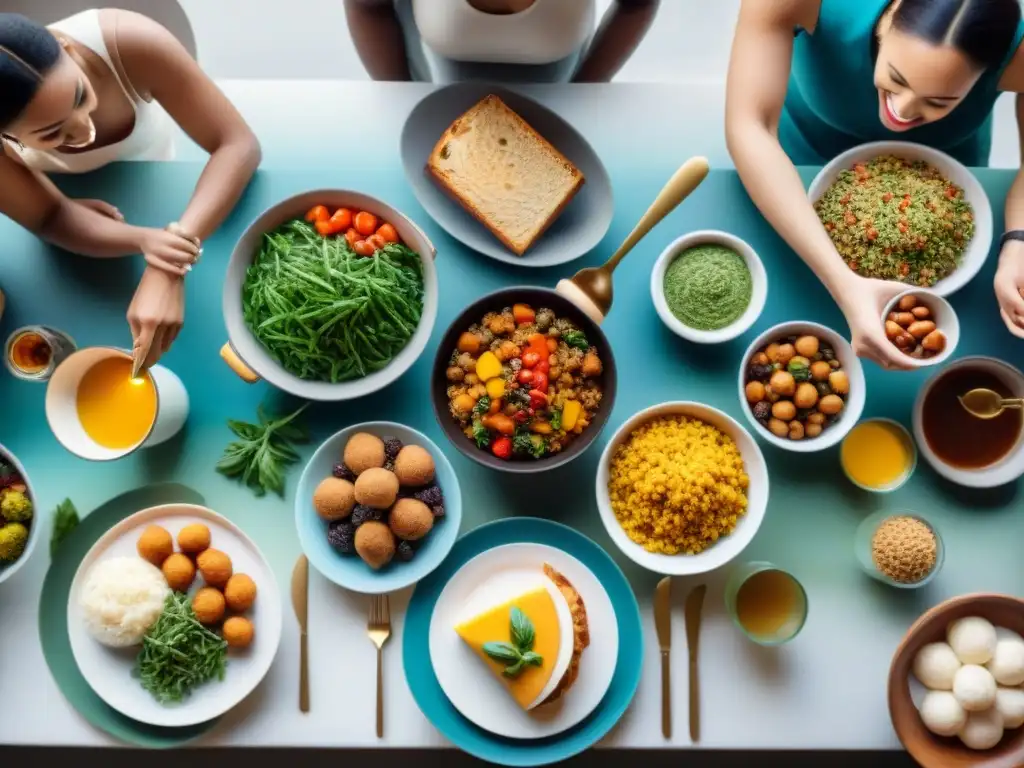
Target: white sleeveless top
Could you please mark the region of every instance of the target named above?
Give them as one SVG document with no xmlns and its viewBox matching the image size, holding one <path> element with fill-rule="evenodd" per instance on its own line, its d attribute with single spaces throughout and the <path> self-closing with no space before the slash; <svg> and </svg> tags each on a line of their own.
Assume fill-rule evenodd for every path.
<svg viewBox="0 0 1024 768">
<path fill-rule="evenodd" d="M 43 151 L 7 144 L 29 168 L 47 173 L 85 173 L 119 160 L 170 160 L 174 157 L 173 135 L 174 123 L 158 103 L 141 99 L 123 82 L 113 64 L 103 37 L 98 10 L 87 10 L 47 27 L 56 34 L 63 35 L 91 49 L 108 65 L 126 97 L 133 105 L 135 112 L 135 123 L 132 132 L 123 140 L 106 146 L 75 153 L 66 153 L 55 151 Z"/>
<path fill-rule="evenodd" d="M 537 0 L 525 10 L 510 14 L 491 14 L 478 10 L 465 0 L 411 0 L 412 14 L 419 39 L 425 51 L 438 59 L 456 62 L 536 66 L 549 65 L 578 56 L 594 31 L 596 15 L 595 0 Z"/>
</svg>

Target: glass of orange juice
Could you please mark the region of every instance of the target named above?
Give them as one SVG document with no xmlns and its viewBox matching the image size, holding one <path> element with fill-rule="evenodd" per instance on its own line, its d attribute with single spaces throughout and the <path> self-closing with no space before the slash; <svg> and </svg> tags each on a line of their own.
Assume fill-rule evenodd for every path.
<svg viewBox="0 0 1024 768">
<path fill-rule="evenodd" d="M 55 370 L 48 383 L 45 404 L 47 419 L 53 434 L 67 450 L 84 459 L 106 461 L 122 458 L 141 448 L 157 445 L 173 437 L 184 425 L 189 409 L 188 394 L 179 377 L 165 367 L 156 365 L 132 379 L 132 357 L 128 351 L 111 347 L 90 347 L 73 353 Z"/>
<path fill-rule="evenodd" d="M 727 581 L 725 593 L 726 608 L 736 624 L 750 640 L 760 645 L 773 646 L 784 644 L 795 638 L 804 626 L 808 611 L 808 600 L 804 588 L 793 575 L 768 562 L 758 561 L 739 565 L 732 573 Z"/>
<path fill-rule="evenodd" d="M 899 488 L 913 475 L 917 462 L 917 450 L 912 436 L 904 426 L 892 420 L 883 418 L 873 418 L 859 422 L 843 440 L 840 452 L 841 466 L 848 479 L 855 485 L 864 490 L 877 493 L 889 493 Z"/>
</svg>

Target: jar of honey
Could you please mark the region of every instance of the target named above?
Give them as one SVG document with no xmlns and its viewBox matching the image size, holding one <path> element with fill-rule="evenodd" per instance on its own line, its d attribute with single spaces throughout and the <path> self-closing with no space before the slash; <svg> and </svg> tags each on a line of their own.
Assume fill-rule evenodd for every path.
<svg viewBox="0 0 1024 768">
<path fill-rule="evenodd" d="M 8 338 L 5 349 L 5 360 L 8 370 L 17 378 L 34 381 L 47 381 L 57 366 L 77 348 L 72 338 L 58 330 L 43 326 L 28 326 L 16 330 Z"/>
</svg>

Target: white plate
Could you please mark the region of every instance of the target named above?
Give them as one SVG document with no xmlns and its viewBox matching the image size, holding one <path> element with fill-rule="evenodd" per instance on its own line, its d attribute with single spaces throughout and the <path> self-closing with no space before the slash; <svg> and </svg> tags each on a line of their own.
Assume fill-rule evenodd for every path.
<svg viewBox="0 0 1024 768">
<path fill-rule="evenodd" d="M 241 702 L 264 678 L 275 656 L 281 638 L 282 620 L 280 593 L 272 570 L 254 543 L 230 521 L 205 507 L 187 504 L 168 504 L 140 511 L 111 528 L 89 551 L 78 568 L 71 587 L 68 609 L 68 629 L 71 648 L 80 671 L 95 693 L 111 707 L 126 716 L 140 722 L 163 727 L 182 727 L 205 722 L 220 716 Z M 251 647 L 241 651 L 229 650 L 224 682 L 215 680 L 195 689 L 189 697 L 177 704 L 160 704 L 131 674 L 140 648 L 114 649 L 101 645 L 87 631 L 79 601 L 80 593 L 90 568 L 99 561 L 121 556 L 137 556 L 136 543 L 144 528 L 150 525 L 161 525 L 176 538 L 180 528 L 200 521 L 210 527 L 213 547 L 226 553 L 232 560 L 234 572 L 248 574 L 257 584 L 257 599 L 246 615 L 254 623 L 255 633 Z M 192 592 L 203 584 L 198 574 Z"/>
<path fill-rule="evenodd" d="M 618 628 L 614 609 L 606 592 L 592 572 L 578 560 L 555 548 L 533 543 L 516 543 L 493 548 L 468 561 L 450 580 L 438 598 L 430 623 L 429 644 L 431 662 L 440 686 L 454 707 L 466 718 L 481 728 L 500 736 L 517 739 L 543 738 L 565 731 L 586 718 L 598 705 L 609 688 L 615 669 L 618 652 Z M 518 572 L 530 577 L 542 569 L 545 563 L 562 573 L 581 595 L 587 614 L 590 632 L 590 644 L 582 653 L 579 676 L 571 689 L 558 701 L 528 713 L 521 709 L 502 684 L 457 634 L 454 627 L 465 618 L 466 606 L 472 595 L 486 583 L 511 578 Z"/>
</svg>

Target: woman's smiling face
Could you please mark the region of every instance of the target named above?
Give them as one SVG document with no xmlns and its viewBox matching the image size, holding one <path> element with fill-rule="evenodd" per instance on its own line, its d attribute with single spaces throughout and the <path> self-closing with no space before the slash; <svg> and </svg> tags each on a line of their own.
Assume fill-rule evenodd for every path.
<svg viewBox="0 0 1024 768">
<path fill-rule="evenodd" d="M 913 35 L 905 33 L 891 26 L 880 37 L 874 76 L 874 81 L 879 94 L 880 121 L 892 131 L 903 131 L 941 119 L 950 113 L 968 94 L 981 75 L 983 71 L 955 47 L 948 45 L 935 45 Z"/>
<path fill-rule="evenodd" d="M 56 65 L 46 72 L 38 90 L 26 108 L 5 132 L 27 147 L 42 150 L 50 150 L 60 148 L 79 148 L 89 146 L 95 140 L 95 130 L 91 116 L 97 105 L 96 95 L 88 78 L 76 60 L 65 51 L 61 55 Z"/>
</svg>

